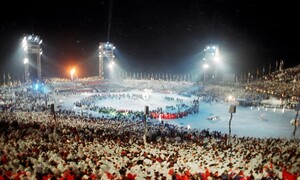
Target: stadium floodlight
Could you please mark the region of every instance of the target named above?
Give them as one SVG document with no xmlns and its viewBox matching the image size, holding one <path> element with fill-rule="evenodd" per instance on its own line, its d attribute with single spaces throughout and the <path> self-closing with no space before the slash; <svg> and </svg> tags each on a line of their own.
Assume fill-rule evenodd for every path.
<svg viewBox="0 0 300 180">
<path fill-rule="evenodd" d="M 24 49 L 27 45 L 27 38 L 25 36 L 22 41 L 22 46 Z"/>
<path fill-rule="evenodd" d="M 26 58 L 28 57 L 24 58 L 24 64 L 28 64 L 29 62 L 28 58 Z"/>
<path fill-rule="evenodd" d="M 217 56 L 214 57 L 214 61 L 216 62 L 220 62 L 220 56 L 215 55 Z"/>
<path fill-rule="evenodd" d="M 206 62 L 203 66 L 204 70 L 205 70 L 209 68 L 209 66 Z"/>
<path fill-rule="evenodd" d="M 208 59 L 212 58 L 216 56 L 219 56 L 219 46 L 217 45 L 210 45 L 212 46 L 208 46 L 204 49 L 205 53 L 205 57 Z"/>
<path fill-rule="evenodd" d="M 30 80 L 35 80 L 30 78 L 36 78 L 39 80 L 41 80 L 41 62 L 42 48 L 41 50 L 42 39 L 38 36 L 33 34 L 31 35 L 25 35 L 22 40 L 22 46 L 25 53 L 24 65 L 25 67 L 25 81 L 27 82 Z M 30 63 L 28 58 L 29 56 L 29 54 L 36 54 L 37 59 L 36 67 L 31 68 L 29 67 L 29 63 Z M 33 75 L 33 77 L 29 77 L 32 75 Z M 31 63 L 34 64 L 35 64 L 35 63 Z"/>
<path fill-rule="evenodd" d="M 215 62 L 219 62 L 220 58 L 220 56 L 219 47 L 217 46 L 215 47 L 214 60 Z"/>
<path fill-rule="evenodd" d="M 111 61 L 108 66 L 110 70 L 113 70 L 114 65 L 115 65 L 114 61 Z"/>
<path fill-rule="evenodd" d="M 206 46 L 206 48 L 204 50 L 204 55 L 203 59 L 205 59 L 205 62 L 209 64 L 211 67 L 211 69 L 209 73 L 211 78 L 217 79 L 218 70 L 221 62 L 220 63 L 221 58 L 220 54 L 219 45 L 215 44 L 213 44 Z"/>
<path fill-rule="evenodd" d="M 25 74 L 25 78 L 26 82 L 29 80 L 29 59 L 26 57 L 25 56 L 23 63 L 24 63 L 24 67 L 25 71 L 24 69 L 25 73 L 24 71 Z"/>
<path fill-rule="evenodd" d="M 27 44 L 25 44 L 23 49 L 25 50 L 23 51 L 27 53 L 28 49 L 28 48 Z"/>
<path fill-rule="evenodd" d="M 206 72 L 209 67 L 210 66 L 206 63 L 204 63 L 203 66 L 203 84 L 205 84 L 206 78 Z"/>
<path fill-rule="evenodd" d="M 113 64 L 110 64 L 114 62 L 115 55 L 114 54 L 115 47 L 112 43 L 108 42 L 105 43 L 101 42 L 99 44 L 99 77 L 102 79 L 104 79 L 104 65 L 103 61 L 106 59 L 111 63 L 108 63 L 108 68 L 112 69 Z"/>
<path fill-rule="evenodd" d="M 215 55 L 214 60 L 214 61 L 218 63 L 219 61 L 220 63 L 220 56 L 219 55 Z"/>
</svg>

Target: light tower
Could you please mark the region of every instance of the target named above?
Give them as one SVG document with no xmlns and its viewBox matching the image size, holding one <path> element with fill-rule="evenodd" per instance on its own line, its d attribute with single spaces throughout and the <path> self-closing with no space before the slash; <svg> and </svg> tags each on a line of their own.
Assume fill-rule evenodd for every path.
<svg viewBox="0 0 300 180">
<path fill-rule="evenodd" d="M 204 49 L 205 55 L 204 59 L 205 63 L 209 64 L 212 68 L 211 72 L 211 76 L 215 79 L 217 78 L 217 70 L 218 64 L 220 60 L 220 58 L 219 45 L 210 45 L 208 46 Z"/>
<path fill-rule="evenodd" d="M 214 60 L 218 60 L 220 54 L 219 53 L 219 45 L 210 45 L 208 46 L 204 49 L 205 53 L 205 58 L 208 59 Z"/>
<path fill-rule="evenodd" d="M 114 51 L 115 47 L 112 43 L 107 42 L 107 43 L 100 42 L 99 45 L 99 77 L 102 79 L 104 79 L 104 59 L 106 59 L 110 62 L 113 62 L 115 57 L 114 55 Z"/>
<path fill-rule="evenodd" d="M 42 50 L 41 48 L 42 40 L 39 36 L 35 35 L 25 35 L 22 41 L 22 46 L 24 50 L 25 54 L 24 62 L 25 70 L 25 82 L 27 82 L 31 80 L 40 80 L 42 79 L 41 72 L 42 71 L 41 66 L 41 60 Z M 36 61 L 31 58 L 28 57 L 32 54 L 35 55 L 36 55 Z M 34 65 L 35 63 L 36 62 L 36 66 Z"/>
</svg>

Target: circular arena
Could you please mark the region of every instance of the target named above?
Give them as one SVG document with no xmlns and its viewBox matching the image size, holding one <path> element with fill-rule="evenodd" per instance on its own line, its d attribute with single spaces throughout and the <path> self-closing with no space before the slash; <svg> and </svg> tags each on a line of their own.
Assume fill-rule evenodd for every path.
<svg viewBox="0 0 300 180">
<path fill-rule="evenodd" d="M 291 120 L 295 119 L 296 112 L 292 103 L 288 104 L 274 97 L 267 97 L 263 94 L 251 91 L 247 88 L 238 84 L 225 85 L 221 84 L 197 84 L 185 81 L 141 80 L 130 79 L 115 81 L 107 81 L 92 77 L 81 79 L 70 80 L 64 79 L 49 79 L 43 83 L 37 84 L 19 84 L 1 87 L 1 136 L 0 140 L 1 150 L 0 176 L 4 178 L 27 179 L 180 179 L 296 179 L 300 172 L 298 124 L 293 124 Z"/>
</svg>

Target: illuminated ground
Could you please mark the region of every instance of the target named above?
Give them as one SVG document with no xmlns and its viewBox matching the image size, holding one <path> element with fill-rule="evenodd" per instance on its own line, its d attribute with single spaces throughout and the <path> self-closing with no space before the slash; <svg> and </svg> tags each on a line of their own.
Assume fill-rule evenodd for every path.
<svg viewBox="0 0 300 180">
<path fill-rule="evenodd" d="M 291 138 L 294 127 L 290 123 L 291 119 L 295 118 L 296 112 L 297 111 L 284 109 L 273 109 L 242 107 L 238 106 L 236 111 L 233 115 L 231 127 L 232 133 L 241 136 L 262 137 L 260 138 L 269 137 L 274 137 Z M 172 120 L 165 120 L 170 123 L 179 125 L 180 126 L 186 126 L 190 125 L 191 128 L 209 129 L 228 133 L 230 114 L 228 111 L 230 105 L 226 103 L 209 103 L 201 102 L 199 114 L 194 114 L 180 119 Z M 166 106 L 176 105 L 176 101 L 169 101 L 165 100 L 165 96 L 182 99 L 188 106 L 195 97 L 185 97 L 174 94 L 168 94 L 152 93 L 149 100 L 137 99 L 139 100 L 134 100 L 126 98 L 119 100 L 113 100 L 109 99 L 97 101 L 95 105 L 115 108 L 119 110 L 125 110 L 144 111 L 144 107 L 148 105 L 150 110 L 162 107 L 165 111 Z M 64 101 L 62 102 L 63 107 L 69 109 L 74 109 L 73 102 L 77 101 L 83 98 L 92 95 L 90 94 L 82 94 L 80 95 L 73 95 L 65 97 L 58 97 L 58 100 Z M 208 120 L 206 119 L 212 115 L 216 115 L 220 117 L 220 119 L 215 121 Z M 300 132 L 296 131 L 296 137 L 300 139 Z M 95 116 L 100 116 L 100 114 L 89 111 L 91 113 Z M 131 93 L 143 93 L 138 91 L 130 92 Z"/>
</svg>

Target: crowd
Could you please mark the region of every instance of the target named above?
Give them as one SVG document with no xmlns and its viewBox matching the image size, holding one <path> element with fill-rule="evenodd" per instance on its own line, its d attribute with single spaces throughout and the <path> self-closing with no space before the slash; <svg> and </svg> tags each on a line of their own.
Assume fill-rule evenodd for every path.
<svg viewBox="0 0 300 180">
<path fill-rule="evenodd" d="M 275 97 L 279 99 L 281 99 L 291 106 L 293 101 L 294 102 L 299 102 L 300 100 L 300 82 L 299 84 L 300 78 L 300 65 L 295 67 L 280 70 L 276 71 L 271 74 L 264 76 L 263 76 L 261 80 L 254 81 L 246 84 L 246 90 L 250 92 L 254 92 L 255 91 L 261 94 L 265 94 L 266 96 L 270 96 Z"/>
<path fill-rule="evenodd" d="M 45 83 L 49 90 L 46 95 L 41 92 L 31 91 L 21 86 L 11 87 L 0 87 L 1 94 L 2 110 L 0 114 L 0 180 L 12 179 L 16 180 L 77 179 L 89 180 L 106 179 L 124 180 L 154 179 L 178 180 L 197 179 L 205 180 L 214 179 L 232 179 L 236 180 L 253 179 L 283 179 L 293 180 L 300 179 L 300 156 L 299 139 L 276 138 L 261 138 L 233 136 L 229 138 L 227 134 L 207 129 L 191 129 L 149 119 L 145 122 L 143 117 L 129 118 L 110 118 L 74 115 L 70 116 L 66 111 L 54 112 L 50 110 L 48 102 L 54 101 L 56 96 L 67 93 L 56 90 L 67 89 L 81 86 L 89 87 L 89 79 L 73 82 L 62 80 L 57 81 L 53 79 Z M 266 98 L 264 93 L 248 91 L 247 89 L 227 86 L 207 85 L 199 91 L 193 93 L 209 101 L 223 101 L 230 94 L 238 98 L 244 98 L 261 99 Z M 184 92 L 194 86 L 188 82 L 176 82 L 153 80 L 126 80 L 117 87 L 128 89 L 134 88 L 143 89 L 151 89 L 161 92 Z M 265 79 L 264 85 L 268 85 L 271 80 Z M 93 100 L 85 99 L 79 103 L 85 103 Z M 98 84 L 97 80 L 93 79 L 93 84 Z M 246 86 L 254 88 L 254 83 Z M 142 137 L 146 135 L 146 143 Z M 9 107 L 9 110 L 2 107 Z M 258 82 L 257 86 L 261 86 Z"/>
<path fill-rule="evenodd" d="M 212 132 L 204 130 L 180 128 L 173 125 L 159 123 L 155 121 L 148 122 L 147 144 L 143 144 L 144 125 L 142 120 L 124 120 L 120 121 L 102 118 L 70 117 L 63 114 L 57 114 L 55 119 L 50 113 L 40 112 L 18 112 L 16 113 L 2 113 L 0 117 L 0 125 L 1 133 L 0 144 L 1 148 L 0 173 L 0 179 L 247 179 L 296 179 L 299 175 L 300 156 L 299 145 L 299 140 L 279 139 L 270 138 L 232 137 L 229 145 L 227 135 L 219 132 Z"/>
</svg>

